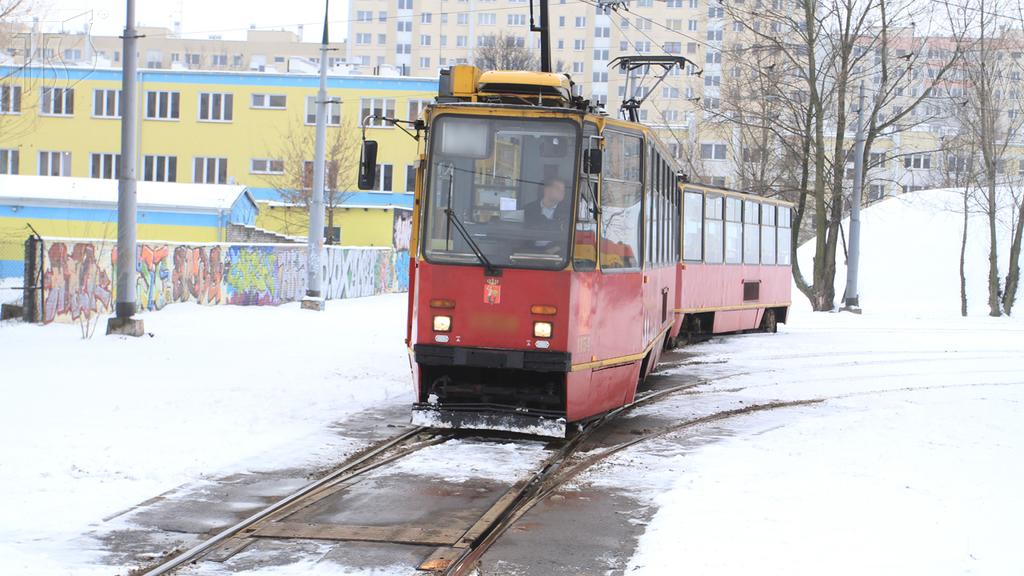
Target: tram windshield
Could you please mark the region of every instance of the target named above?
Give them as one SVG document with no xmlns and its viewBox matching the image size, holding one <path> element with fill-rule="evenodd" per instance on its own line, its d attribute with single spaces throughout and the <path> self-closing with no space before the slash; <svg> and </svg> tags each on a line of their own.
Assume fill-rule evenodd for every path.
<svg viewBox="0 0 1024 576">
<path fill-rule="evenodd" d="M 503 268 L 561 269 L 567 265 L 578 151 L 579 125 L 569 120 L 442 115 L 433 123 L 427 196 L 425 255 L 428 260 L 441 263 L 473 264 Z"/>
</svg>

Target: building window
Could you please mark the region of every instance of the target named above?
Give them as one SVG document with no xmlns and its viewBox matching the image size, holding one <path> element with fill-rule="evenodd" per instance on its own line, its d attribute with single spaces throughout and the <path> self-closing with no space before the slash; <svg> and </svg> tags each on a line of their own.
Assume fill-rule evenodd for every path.
<svg viewBox="0 0 1024 576">
<path fill-rule="evenodd" d="M 403 44 L 396 44 L 396 54 L 411 54 L 411 43 L 407 43 Z"/>
<path fill-rule="evenodd" d="M 372 42 L 372 34 L 368 33 L 355 33 L 355 45 L 370 45 Z"/>
<path fill-rule="evenodd" d="M 94 89 L 94 101 L 93 116 L 103 118 L 121 118 L 121 90 Z"/>
<path fill-rule="evenodd" d="M 377 115 L 390 118 L 395 118 L 395 99 L 391 98 L 361 98 L 361 113 L 360 118 L 365 120 L 368 116 Z M 372 121 L 368 126 L 379 127 L 390 127 L 394 124 L 378 118 Z"/>
<path fill-rule="evenodd" d="M 412 20 L 405 21 L 407 20 L 397 20 L 397 32 L 412 32 Z"/>
<path fill-rule="evenodd" d="M 341 122 L 340 118 L 341 106 L 341 102 L 329 102 L 327 108 L 327 113 L 326 124 L 329 126 L 340 126 Z M 306 125 L 316 125 L 316 96 L 306 96 Z"/>
<path fill-rule="evenodd" d="M 580 39 L 576 39 L 575 41 L 574 39 L 574 50 L 577 51 L 585 51 L 586 49 L 585 44 L 586 44 L 585 40 Z"/>
<path fill-rule="evenodd" d="M 586 28 L 586 17 L 584 16 L 579 16 L 575 17 L 575 28 Z"/>
<path fill-rule="evenodd" d="M 381 192 L 391 192 L 393 185 L 393 164 L 377 164 L 375 172 L 375 179 L 372 191 Z"/>
<path fill-rule="evenodd" d="M 120 154 L 106 153 L 94 153 L 90 155 L 90 177 L 100 179 L 116 179 L 120 178 Z"/>
<path fill-rule="evenodd" d="M 179 119 L 179 106 L 180 92 L 156 91 L 147 91 L 146 114 L 146 119 Z"/>
<path fill-rule="evenodd" d="M 250 160 L 250 173 L 255 174 L 284 174 L 284 161 L 276 159 L 260 159 L 254 158 Z"/>
<path fill-rule="evenodd" d="M 726 160 L 726 144 L 702 144 L 700 146 L 702 159 L 721 160 Z"/>
<path fill-rule="evenodd" d="M 19 161 L 20 153 L 18 149 L 0 149 L 0 174 L 10 174 L 12 175 L 19 174 Z"/>
<path fill-rule="evenodd" d="M 573 62 L 573 74 L 580 74 L 584 73 L 585 69 L 585 62 Z"/>
<path fill-rule="evenodd" d="M 496 14 L 492 13 L 478 13 L 478 25 L 496 25 Z"/>
<path fill-rule="evenodd" d="M 527 18 L 525 14 L 507 14 L 507 25 L 512 26 L 525 26 Z"/>
<path fill-rule="evenodd" d="M 457 16 L 457 25 L 469 25 L 469 15 L 466 13 L 458 13 Z"/>
<path fill-rule="evenodd" d="M 664 46 L 664 51 L 669 54 L 680 54 L 682 47 L 682 42 L 666 42 Z"/>
<path fill-rule="evenodd" d="M 227 184 L 227 158 L 205 157 L 194 157 L 194 168 L 193 183 L 219 184 Z"/>
<path fill-rule="evenodd" d="M 372 15 L 372 11 L 357 11 L 356 16 L 356 22 L 372 22 L 373 17 Z"/>
<path fill-rule="evenodd" d="M 231 122 L 233 115 L 233 93 L 199 93 L 199 121 Z"/>
<path fill-rule="evenodd" d="M 430 68 L 430 58 L 428 57 L 421 57 L 419 63 L 419 67 L 422 69 L 426 69 Z"/>
<path fill-rule="evenodd" d="M 467 47 L 468 45 L 468 36 L 457 36 L 456 39 L 456 46 L 459 47 Z"/>
<path fill-rule="evenodd" d="M 225 67 L 228 65 L 227 60 L 227 54 L 222 54 L 218 55 L 211 55 L 211 65 L 217 67 Z"/>
<path fill-rule="evenodd" d="M 594 50 L 594 60 L 599 61 L 605 61 L 609 60 L 609 50 L 606 49 L 602 50 Z"/>
<path fill-rule="evenodd" d="M 720 6 L 709 6 L 708 11 L 708 18 L 713 19 L 724 18 L 724 8 Z"/>
<path fill-rule="evenodd" d="M 143 181 L 169 182 L 176 182 L 176 174 L 177 156 L 146 155 L 143 159 Z"/>
<path fill-rule="evenodd" d="M 403 10 L 403 9 L 408 10 L 413 10 L 413 0 L 398 0 L 398 9 Z"/>
<path fill-rule="evenodd" d="M 286 109 L 286 95 L 280 94 L 254 94 L 251 95 L 251 108 L 278 109 Z"/>
<path fill-rule="evenodd" d="M 68 116 L 72 116 L 74 111 L 74 88 L 67 88 L 43 87 L 41 91 L 40 106 L 42 115 Z"/>
<path fill-rule="evenodd" d="M 67 151 L 39 151 L 38 175 L 47 176 L 71 176 L 71 152 Z"/>
<path fill-rule="evenodd" d="M 663 99 L 679 99 L 679 88 L 675 87 L 663 87 L 663 91 L 662 96 Z"/>
<path fill-rule="evenodd" d="M 407 118 L 411 120 L 417 119 L 420 115 L 432 102 L 432 100 L 426 99 L 408 99 L 408 111 Z"/>
<path fill-rule="evenodd" d="M 432 13 L 428 12 L 425 12 L 421 14 L 421 23 L 426 24 L 430 24 L 432 20 Z"/>
<path fill-rule="evenodd" d="M 905 169 L 930 169 L 931 155 L 929 154 L 916 154 L 904 157 Z"/>
<path fill-rule="evenodd" d="M 420 40 L 420 46 L 425 47 L 430 46 L 431 44 L 431 36 L 429 35 L 421 35 Z"/>
<path fill-rule="evenodd" d="M 17 114 L 21 112 L 21 99 L 22 87 L 19 85 L 0 85 L 0 114 Z"/>
<path fill-rule="evenodd" d="M 406 164 L 406 192 L 411 194 L 415 192 L 416 170 L 414 164 Z"/>
</svg>

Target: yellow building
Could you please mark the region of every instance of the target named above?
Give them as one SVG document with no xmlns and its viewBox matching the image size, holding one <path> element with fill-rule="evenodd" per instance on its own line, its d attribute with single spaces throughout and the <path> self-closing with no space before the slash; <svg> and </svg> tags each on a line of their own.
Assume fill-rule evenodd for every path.
<svg viewBox="0 0 1024 576">
<path fill-rule="evenodd" d="M 305 211 L 295 207 L 311 166 L 318 76 L 310 74 L 192 71 L 140 70 L 138 86 L 138 150 L 137 177 L 141 181 L 244 185 L 261 206 L 256 226 L 295 236 L 307 235 Z M 0 173 L 116 179 L 120 142 L 120 70 L 64 67 L 0 67 Z M 328 141 L 342 148 L 333 155 L 340 167 L 331 175 L 339 190 L 333 193 L 335 244 L 391 246 L 394 211 L 412 209 L 412 170 L 417 142 L 401 130 L 378 120 L 367 128 L 367 137 L 380 142 L 378 184 L 372 192 L 356 192 L 354 179 L 360 141 L 359 121 L 367 115 L 378 114 L 405 119 L 418 116 L 420 109 L 437 94 L 436 79 L 374 77 L 352 75 L 328 77 L 329 110 Z"/>
</svg>

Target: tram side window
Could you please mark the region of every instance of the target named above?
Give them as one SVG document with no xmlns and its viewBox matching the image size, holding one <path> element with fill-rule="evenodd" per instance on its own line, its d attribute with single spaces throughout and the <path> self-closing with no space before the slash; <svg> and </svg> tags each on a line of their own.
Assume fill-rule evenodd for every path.
<svg viewBox="0 0 1024 576">
<path fill-rule="evenodd" d="M 764 265 L 774 265 L 776 262 L 776 230 L 775 226 L 776 206 L 768 203 L 762 203 L 761 238 L 761 263 Z"/>
<path fill-rule="evenodd" d="M 723 260 L 723 213 L 724 197 L 706 197 L 705 206 L 705 262 L 709 264 L 721 264 Z"/>
<path fill-rule="evenodd" d="M 640 240 L 642 232 L 642 188 L 643 147 L 642 140 L 638 137 L 612 132 L 605 132 L 604 164 L 601 193 L 601 226 L 600 261 L 603 270 L 618 269 L 634 269 L 640 266 Z"/>
<path fill-rule="evenodd" d="M 748 200 L 744 202 L 744 262 L 748 265 L 755 265 L 759 264 L 759 220 L 760 207 L 758 202 Z"/>
<path fill-rule="evenodd" d="M 778 218 L 777 239 L 778 257 L 777 261 L 779 265 L 787 266 L 791 265 L 791 237 L 792 215 L 791 208 L 787 206 L 778 206 Z"/>
<path fill-rule="evenodd" d="M 742 264 L 743 253 L 742 252 L 743 233 L 742 224 L 742 198 L 727 197 L 725 201 L 726 205 L 725 216 L 725 260 L 726 264 Z"/>
<path fill-rule="evenodd" d="M 600 177 L 596 174 L 580 174 L 578 210 L 576 217 L 576 225 L 574 235 L 574 269 L 579 272 L 596 270 L 597 256 L 596 250 L 597 244 L 597 223 L 596 219 Z M 598 136 L 598 130 L 596 125 L 587 122 L 584 126 L 584 148 L 598 149 L 600 141 L 590 136 Z"/>
<path fill-rule="evenodd" d="M 703 197 L 700 193 L 692 192 L 685 192 L 683 199 L 683 260 L 702 261 L 703 217 Z"/>
</svg>

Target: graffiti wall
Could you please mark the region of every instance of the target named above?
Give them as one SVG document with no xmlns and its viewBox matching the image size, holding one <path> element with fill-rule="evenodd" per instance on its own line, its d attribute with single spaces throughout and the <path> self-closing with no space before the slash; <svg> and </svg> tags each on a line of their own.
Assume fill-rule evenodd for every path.
<svg viewBox="0 0 1024 576">
<path fill-rule="evenodd" d="M 173 244 L 146 242 L 138 244 L 136 275 L 137 307 L 139 311 L 157 311 L 172 303 L 194 303 L 202 305 L 278 305 L 299 300 L 305 295 L 308 278 L 306 246 L 297 245 Z M 101 314 L 112 314 L 116 297 L 116 241 L 45 239 L 43 321 L 72 323 Z M 320 255 L 323 293 L 325 299 L 351 298 L 408 290 L 408 253 L 385 248 L 350 248 L 326 246 Z"/>
</svg>

